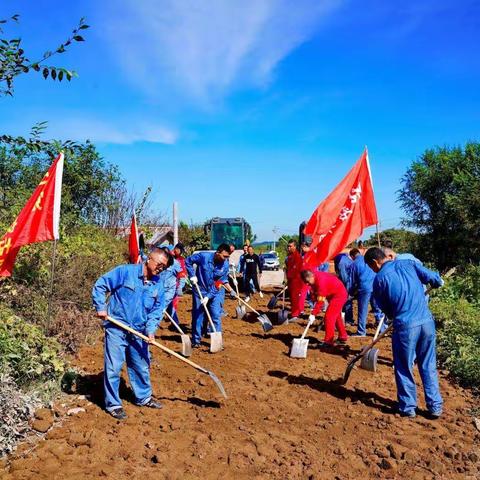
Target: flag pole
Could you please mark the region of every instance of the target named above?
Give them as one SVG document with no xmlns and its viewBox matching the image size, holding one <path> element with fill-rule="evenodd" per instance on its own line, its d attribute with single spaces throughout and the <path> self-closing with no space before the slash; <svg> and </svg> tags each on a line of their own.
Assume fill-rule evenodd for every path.
<svg viewBox="0 0 480 480">
<path fill-rule="evenodd" d="M 370 165 L 369 161 L 368 150 L 367 145 L 364 146 L 364 150 L 366 153 L 366 158 L 369 175 L 372 188 L 372 192 L 373 190 L 373 181 L 371 173 Z M 378 216 L 377 215 L 376 232 L 378 247 L 380 248 L 381 246 L 379 230 Z"/>
<path fill-rule="evenodd" d="M 57 243 L 57 239 L 54 239 L 53 245 L 52 258 L 51 267 L 50 284 L 50 288 L 48 302 L 47 318 L 45 332 L 47 336 L 50 328 L 52 308 L 52 303 L 54 287 L 54 280 L 56 260 Z"/>
</svg>

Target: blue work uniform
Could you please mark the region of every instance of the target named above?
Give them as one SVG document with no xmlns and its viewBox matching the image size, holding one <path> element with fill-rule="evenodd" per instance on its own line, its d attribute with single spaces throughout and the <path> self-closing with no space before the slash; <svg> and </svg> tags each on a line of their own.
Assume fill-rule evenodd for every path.
<svg viewBox="0 0 480 480">
<path fill-rule="evenodd" d="M 325 262 L 321 264 L 317 267 L 317 269 L 318 271 L 323 272 L 328 272 L 329 270 L 329 262 Z"/>
<path fill-rule="evenodd" d="M 165 305 L 163 289 L 155 279 L 148 281 L 144 280 L 143 264 L 130 264 L 119 266 L 99 278 L 92 289 L 92 301 L 97 312 L 107 311 L 109 316 L 146 335 L 154 334 L 161 319 Z M 145 405 L 151 398 L 152 392 L 149 369 L 150 363 L 148 344 L 141 339 L 105 320 L 104 372 L 105 407 L 109 412 L 122 406 L 119 394 L 120 375 L 123 364 L 126 362 L 131 387 L 138 405 Z M 106 299 L 107 294 L 111 294 L 108 305 Z"/>
<path fill-rule="evenodd" d="M 189 277 L 197 276 L 198 281 L 198 285 L 203 297 L 208 297 L 209 300 L 207 306 L 211 316 L 216 331 L 222 332 L 221 318 L 225 294 L 223 288 L 217 289 L 215 282 L 220 281 L 223 283 L 228 283 L 229 261 L 226 260 L 220 264 L 214 263 L 215 252 L 200 252 L 192 255 L 185 260 L 185 265 Z M 192 344 L 197 345 L 201 343 L 202 334 L 206 333 L 208 320 L 205 315 L 205 311 L 195 286 L 192 286 Z"/>
<path fill-rule="evenodd" d="M 344 285 L 347 291 L 349 291 L 350 278 L 353 261 L 349 255 L 345 253 L 337 255 L 334 259 L 335 272 Z M 350 296 L 349 297 L 343 308 L 343 311 L 345 315 L 345 323 L 354 324 L 353 313 L 353 302 Z"/>
<path fill-rule="evenodd" d="M 182 270 L 180 263 L 176 260 L 174 260 L 173 264 L 169 267 L 160 273 L 158 280 L 164 291 L 166 309 L 169 314 L 178 325 L 178 317 L 173 307 L 173 301 L 177 293 L 177 285 L 178 281 L 177 278 Z"/>
<path fill-rule="evenodd" d="M 427 408 L 431 413 L 440 413 L 442 409 L 442 399 L 439 389 L 438 377 L 436 367 L 436 339 L 434 319 L 425 300 L 424 285 L 430 284 L 434 289 L 444 284 L 439 274 L 424 267 L 417 262 L 410 260 L 397 260 L 384 263 L 377 275 L 373 285 L 375 298 L 380 307 L 393 322 L 392 346 L 399 407 L 400 412 L 407 414 L 414 412 L 417 406 L 416 386 L 413 374 L 413 366 L 416 358 L 423 385 Z"/>
<path fill-rule="evenodd" d="M 375 278 L 375 274 L 371 268 L 367 266 L 362 255 L 357 255 L 352 265 L 348 290 L 350 295 L 357 295 L 358 309 L 358 335 L 366 335 L 366 330 L 369 304 L 370 304 L 377 323 L 384 317 L 372 294 L 373 288 L 373 282 Z"/>
<path fill-rule="evenodd" d="M 409 253 L 400 253 L 396 255 L 395 260 L 412 260 L 420 264 L 420 265 L 424 265 L 423 264 L 417 257 L 416 258 L 413 254 Z"/>
</svg>

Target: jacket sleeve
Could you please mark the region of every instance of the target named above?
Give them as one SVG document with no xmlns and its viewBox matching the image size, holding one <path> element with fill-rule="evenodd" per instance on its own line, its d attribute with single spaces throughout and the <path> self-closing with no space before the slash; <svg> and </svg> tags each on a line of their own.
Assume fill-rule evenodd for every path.
<svg viewBox="0 0 480 480">
<path fill-rule="evenodd" d="M 145 329 L 146 334 L 149 335 L 154 334 L 157 329 L 160 322 L 163 316 L 163 313 L 166 307 L 165 298 L 165 294 L 162 288 L 159 288 L 159 292 L 157 298 L 153 307 L 148 314 Z"/>
<path fill-rule="evenodd" d="M 417 275 L 421 282 L 425 285 L 430 284 L 434 288 L 438 288 L 443 285 L 443 281 L 439 273 L 428 269 L 422 265 L 412 260 L 411 261 L 415 268 Z"/>
<path fill-rule="evenodd" d="M 201 258 L 201 253 L 197 253 L 190 256 L 185 259 L 185 267 L 189 277 L 191 277 L 195 276 L 195 272 L 194 265 L 196 265 L 200 262 Z"/>
<path fill-rule="evenodd" d="M 238 271 L 239 273 L 243 273 L 245 261 L 244 256 L 243 254 L 240 258 L 238 266 Z"/>
<path fill-rule="evenodd" d="M 317 315 L 319 314 L 322 309 L 324 305 L 324 298 L 322 297 L 318 297 L 316 300 L 316 301 L 311 313 L 316 316 Z"/>
<path fill-rule="evenodd" d="M 384 297 L 384 289 L 382 283 L 376 278 L 373 283 L 373 290 L 372 294 L 376 302 L 379 309 L 386 314 L 386 312 L 390 310 L 386 301 Z"/>
<path fill-rule="evenodd" d="M 214 281 L 213 284 L 208 292 L 206 296 L 210 299 L 212 299 L 217 295 L 218 295 L 222 288 L 223 287 L 217 288 L 216 285 L 217 281 Z M 219 281 L 223 283 L 223 284 L 228 283 L 229 264 L 227 263 L 223 268 L 222 274 L 218 280 Z"/>
<path fill-rule="evenodd" d="M 357 265 L 354 263 L 351 267 L 349 276 L 348 287 L 348 293 L 351 295 L 355 294 L 355 292 L 357 288 Z"/>
<path fill-rule="evenodd" d="M 94 307 L 97 312 L 103 311 L 107 311 L 107 306 L 106 295 L 112 292 L 121 286 L 123 282 L 122 268 L 120 265 L 99 278 L 94 285 L 92 291 L 92 299 Z"/>
<path fill-rule="evenodd" d="M 260 258 L 257 254 L 256 259 L 256 261 L 259 273 L 261 274 L 263 270 L 262 261 L 261 263 Z"/>
<path fill-rule="evenodd" d="M 165 306 L 168 306 L 173 299 L 174 298 L 177 286 L 177 282 L 176 277 L 175 275 L 171 274 L 165 280 L 163 285 Z"/>
</svg>

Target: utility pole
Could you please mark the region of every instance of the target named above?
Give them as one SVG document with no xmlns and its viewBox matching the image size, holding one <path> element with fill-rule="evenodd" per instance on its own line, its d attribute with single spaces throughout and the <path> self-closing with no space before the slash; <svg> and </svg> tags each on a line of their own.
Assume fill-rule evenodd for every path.
<svg viewBox="0 0 480 480">
<path fill-rule="evenodd" d="M 273 235 L 273 250 L 275 253 L 276 249 L 276 236 L 278 232 L 279 232 L 278 227 L 274 226 L 273 231 L 272 229 Z"/>
<path fill-rule="evenodd" d="M 174 244 L 175 246 L 178 242 L 178 203 L 174 201 L 173 206 L 173 228 L 174 240 Z"/>
</svg>

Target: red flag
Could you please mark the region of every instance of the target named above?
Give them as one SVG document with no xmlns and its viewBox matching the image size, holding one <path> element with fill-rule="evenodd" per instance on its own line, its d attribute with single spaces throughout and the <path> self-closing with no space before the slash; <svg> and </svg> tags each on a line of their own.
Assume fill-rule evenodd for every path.
<svg viewBox="0 0 480 480">
<path fill-rule="evenodd" d="M 64 156 L 61 152 L 47 172 L 20 213 L 0 241 L 0 276 L 11 276 L 16 257 L 21 247 L 28 244 L 46 241 L 59 238 L 59 226 L 62 180 L 64 160 Z"/>
<path fill-rule="evenodd" d="M 311 251 L 306 258 L 307 263 L 317 264 L 317 265 L 333 258 L 345 248 L 349 243 L 358 238 L 366 227 L 377 224 L 378 220 L 370 171 L 367 148 L 366 147 L 361 157 L 341 182 L 317 208 L 312 215 L 305 228 L 304 233 L 312 237 Z"/>
<path fill-rule="evenodd" d="M 139 243 L 139 238 L 136 220 L 135 212 L 132 216 L 131 229 L 129 239 L 129 253 L 130 263 L 136 264 L 141 262 Z"/>
</svg>

